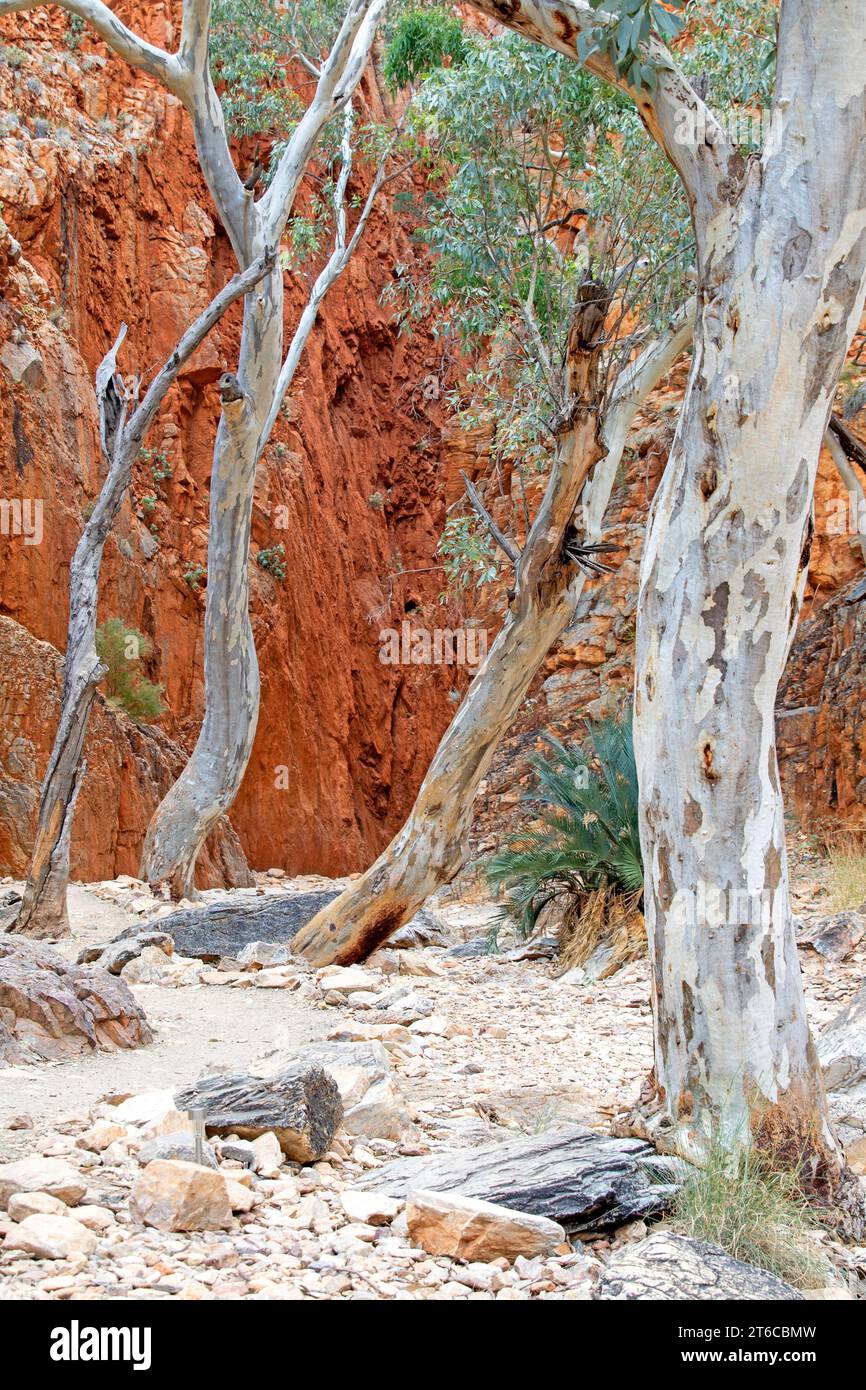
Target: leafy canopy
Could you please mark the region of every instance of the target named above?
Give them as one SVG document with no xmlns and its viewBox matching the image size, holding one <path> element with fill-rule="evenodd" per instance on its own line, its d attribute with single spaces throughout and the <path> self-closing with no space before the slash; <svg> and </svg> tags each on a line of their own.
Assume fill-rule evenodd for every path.
<svg viewBox="0 0 866 1390">
<path fill-rule="evenodd" d="M 394 93 L 424 77 L 450 60 L 454 66 L 462 62 L 466 51 L 466 42 L 462 25 L 457 15 L 442 6 L 431 5 L 422 7 L 413 6 L 397 16 L 389 39 L 384 66 L 384 76 L 390 90 Z"/>
</svg>

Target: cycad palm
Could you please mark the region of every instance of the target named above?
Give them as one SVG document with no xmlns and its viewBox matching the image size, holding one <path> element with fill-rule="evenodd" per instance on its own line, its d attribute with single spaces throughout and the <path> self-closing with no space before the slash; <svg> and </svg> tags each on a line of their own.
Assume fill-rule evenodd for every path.
<svg viewBox="0 0 866 1390">
<path fill-rule="evenodd" d="M 643 886 L 643 872 L 638 832 L 637 779 L 633 747 L 631 717 L 619 721 L 611 717 L 588 727 L 588 748 L 567 747 L 550 736 L 545 740 L 553 756 L 537 755 L 530 760 L 539 783 L 528 799 L 544 802 L 540 825 L 522 834 L 519 840 L 495 856 L 486 868 L 490 882 L 506 892 L 507 903 L 502 914 L 514 920 L 523 936 L 532 933 L 543 908 L 561 893 L 578 900 L 601 888 L 614 893 L 637 893 Z"/>
</svg>

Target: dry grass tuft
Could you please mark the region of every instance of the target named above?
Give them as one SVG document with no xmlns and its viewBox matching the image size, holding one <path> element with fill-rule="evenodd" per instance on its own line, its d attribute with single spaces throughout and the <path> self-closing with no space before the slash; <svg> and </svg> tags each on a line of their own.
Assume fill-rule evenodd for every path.
<svg viewBox="0 0 866 1390">
<path fill-rule="evenodd" d="M 642 890 L 624 893 L 601 887 L 583 897 L 566 912 L 559 926 L 558 974 L 585 964 L 601 944 L 611 944 L 612 955 L 597 978 L 607 978 L 628 962 L 645 956 L 647 947 L 644 918 L 640 908 Z"/>
<path fill-rule="evenodd" d="M 829 846 L 828 853 L 830 912 L 835 913 L 862 907 L 866 901 L 866 847 L 862 836 L 850 833 Z"/>
</svg>

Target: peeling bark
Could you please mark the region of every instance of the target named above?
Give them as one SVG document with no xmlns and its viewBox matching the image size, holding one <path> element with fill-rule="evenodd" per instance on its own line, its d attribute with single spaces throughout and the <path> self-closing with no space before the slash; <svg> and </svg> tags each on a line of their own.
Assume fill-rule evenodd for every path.
<svg viewBox="0 0 866 1390">
<path fill-rule="evenodd" d="M 224 409 L 217 436 L 210 492 L 204 670 L 205 712 L 195 747 L 184 770 L 153 815 L 145 840 L 141 872 L 154 889 L 166 883 L 173 898 L 195 897 L 194 877 L 198 854 L 213 826 L 232 804 L 242 781 L 255 739 L 259 706 L 259 672 L 249 614 L 248 561 L 255 469 L 326 293 L 345 267 L 365 224 L 382 180 L 381 169 L 350 242 L 346 238 L 345 195 L 351 163 L 351 117 L 348 111 L 341 174 L 337 187 L 337 245 L 314 287 L 284 362 L 282 358 L 283 276 L 277 269 L 246 303 L 238 375 L 244 394 L 243 401 Z M 340 32 L 320 73 L 314 97 L 289 142 L 271 186 L 258 203 L 241 191 L 242 210 L 236 208 L 236 174 L 226 179 L 221 162 L 224 140 L 221 115 L 212 113 L 212 102 L 219 106 L 207 74 L 207 27 L 189 26 L 188 60 L 200 83 L 191 101 L 199 157 L 215 202 L 242 264 L 264 244 L 275 245 L 282 234 L 304 172 L 326 121 L 350 99 L 362 74 L 385 0 L 352 0 Z M 214 134 L 218 119 L 221 139 Z"/>
<path fill-rule="evenodd" d="M 728 210 L 706 219 L 696 215 L 700 294 L 693 367 L 675 443 L 652 512 L 642 568 L 637 628 L 635 743 L 641 793 L 641 835 L 646 871 L 646 917 L 653 966 L 656 1066 L 666 1118 L 682 1148 L 695 1150 L 714 1124 L 734 1143 L 756 1137 L 791 1162 L 806 1161 L 813 1187 L 832 1195 L 842 1172 L 806 1018 L 789 898 L 782 799 L 776 757 L 774 714 L 776 691 L 799 610 L 798 589 L 807 568 L 815 474 L 833 395 L 866 296 L 866 10 L 835 0 L 823 7 L 818 21 L 811 7 L 783 0 L 773 132 L 764 153 L 732 169 Z"/>
</svg>

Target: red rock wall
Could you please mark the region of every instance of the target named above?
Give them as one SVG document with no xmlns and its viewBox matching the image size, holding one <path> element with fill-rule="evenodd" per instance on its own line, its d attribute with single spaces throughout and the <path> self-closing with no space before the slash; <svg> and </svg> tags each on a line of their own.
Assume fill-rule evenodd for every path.
<svg viewBox="0 0 866 1390">
<path fill-rule="evenodd" d="M 401 822 L 452 708 L 448 692 L 461 677 L 453 668 L 386 667 L 378 661 L 380 626 L 399 626 L 406 605 L 435 605 L 442 576 L 430 569 L 444 518 L 440 428 L 444 409 L 429 379 L 439 360 L 430 335 L 400 338 L 380 298 L 396 264 L 416 254 L 394 208 L 386 202 L 374 213 L 357 258 L 329 297 L 295 383 L 293 396 L 260 465 L 253 522 L 253 552 L 282 542 L 286 553 L 283 583 L 251 562 L 252 612 L 262 671 L 262 707 L 255 749 L 232 819 L 251 865 L 340 874 L 366 865 Z M 86 507 L 100 484 L 92 385 L 94 369 L 124 319 L 130 326 L 121 369 L 149 373 L 167 353 L 182 329 L 235 268 L 197 167 L 187 117 L 176 101 L 88 38 L 72 52 L 63 47 L 65 20 L 56 10 L 2 21 L 0 39 L 13 48 L 13 62 L 0 63 L 0 109 L 10 113 L 0 151 L 0 198 L 6 225 L 23 250 L 17 264 L 5 265 L 0 308 L 0 497 L 44 499 L 43 544 L 25 547 L 21 537 L 1 536 L 0 612 L 59 650 L 65 643 L 68 568 Z M 236 361 L 239 311 L 229 315 L 188 367 L 146 444 L 170 458 L 173 477 L 156 485 L 146 460 L 137 465 L 133 498 L 160 494 L 153 513 L 128 503 L 106 548 L 99 619 L 119 615 L 153 639 L 148 675 L 166 687 L 165 736 L 190 748 L 202 715 L 202 628 L 204 591 L 195 587 L 194 566 L 206 564 L 208 482 L 218 410 L 213 380 Z M 73 839 L 73 872 L 87 879 L 135 870 L 153 796 L 125 795 L 136 769 L 119 755 L 124 771 L 114 789 L 126 804 L 105 836 L 79 811 Z M 165 5 L 118 5 L 117 12 L 156 42 L 174 44 Z M 35 752 L 27 781 L 34 790 L 54 731 L 50 719 L 31 721 L 21 715 Z M 28 833 L 7 825 L 0 872 L 24 869 Z M 290 334 L 308 290 L 304 279 L 288 286 L 286 330 Z M 47 680 L 49 653 L 37 646 L 28 652 L 32 677 Z M 16 350 L 37 356 L 25 379 L 16 380 Z M 79 805 L 94 805 L 97 791 L 94 764 Z M 153 783 L 166 784 L 168 759 Z"/>
</svg>

